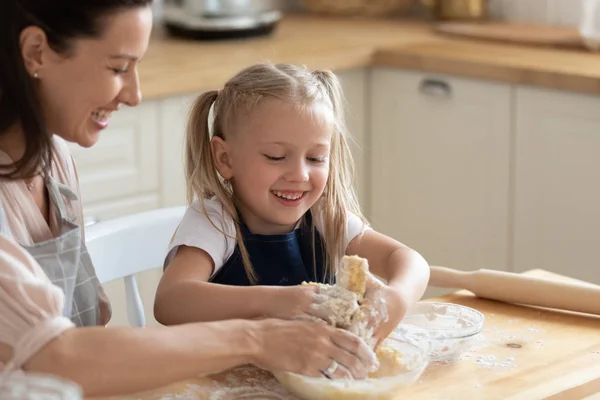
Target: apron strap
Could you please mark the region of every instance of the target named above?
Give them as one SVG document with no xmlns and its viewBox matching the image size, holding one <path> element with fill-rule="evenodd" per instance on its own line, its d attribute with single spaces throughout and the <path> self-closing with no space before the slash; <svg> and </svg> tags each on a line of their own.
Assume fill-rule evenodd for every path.
<svg viewBox="0 0 600 400">
<path fill-rule="evenodd" d="M 12 232 L 11 232 L 7 217 L 1 200 L 0 201 L 0 234 L 2 234 L 10 238 L 12 238 Z"/>
<path fill-rule="evenodd" d="M 68 217 L 67 208 L 63 196 L 70 200 L 77 200 L 78 196 L 67 186 L 49 176 L 47 184 L 50 200 L 57 208 L 60 220 L 64 219 Z"/>
</svg>

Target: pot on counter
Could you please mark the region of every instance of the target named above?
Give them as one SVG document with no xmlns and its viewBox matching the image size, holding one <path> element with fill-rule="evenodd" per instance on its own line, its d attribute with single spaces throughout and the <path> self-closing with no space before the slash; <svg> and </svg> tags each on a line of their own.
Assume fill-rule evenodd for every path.
<svg viewBox="0 0 600 400">
<path fill-rule="evenodd" d="M 269 34 L 273 31 L 282 17 L 279 0 L 165 0 L 163 8 L 163 18 L 165 26 L 173 34 L 199 39 L 225 39 Z"/>
</svg>

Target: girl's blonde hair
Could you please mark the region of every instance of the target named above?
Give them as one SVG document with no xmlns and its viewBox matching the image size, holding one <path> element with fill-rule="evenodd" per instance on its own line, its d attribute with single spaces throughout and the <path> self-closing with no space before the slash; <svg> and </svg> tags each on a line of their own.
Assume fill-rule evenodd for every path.
<svg viewBox="0 0 600 400">
<path fill-rule="evenodd" d="M 292 103 L 303 111 L 320 102 L 332 110 L 334 127 L 329 158 L 329 174 L 321 200 L 316 202 L 312 209 L 314 217 L 323 216 L 323 229 L 321 233 L 324 245 L 325 259 L 324 274 L 331 279 L 345 252 L 344 244 L 347 233 L 347 211 L 354 213 L 364 221 L 353 186 L 354 164 L 348 144 L 348 136 L 344 115 L 344 102 L 340 82 L 330 70 L 317 70 L 310 72 L 305 68 L 287 64 L 262 63 L 245 68 L 228 81 L 222 90 L 203 93 L 194 103 L 188 124 L 185 147 L 185 165 L 188 203 L 192 203 L 195 198 L 204 199 L 215 197 L 222 203 L 225 213 L 233 219 L 236 231 L 236 241 L 241 251 L 244 267 L 250 282 L 256 283 L 257 278 L 241 235 L 240 218 L 235 204 L 239 201 L 234 195 L 231 183 L 223 181 L 219 175 L 213 157 L 210 143 L 213 135 L 225 140 L 228 135 L 232 135 L 233 126 L 264 101 L 275 99 Z M 203 212 L 215 227 L 226 235 L 209 217 L 203 201 L 199 201 Z M 313 219 L 312 230 L 314 239 L 315 228 Z M 313 245 L 313 261 L 316 250 Z"/>
</svg>

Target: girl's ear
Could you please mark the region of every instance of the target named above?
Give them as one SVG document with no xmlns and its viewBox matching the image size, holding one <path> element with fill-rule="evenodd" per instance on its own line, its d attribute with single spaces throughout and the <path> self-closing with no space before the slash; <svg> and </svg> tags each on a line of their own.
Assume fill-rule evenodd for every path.
<svg viewBox="0 0 600 400">
<path fill-rule="evenodd" d="M 217 170 L 221 176 L 225 180 L 230 180 L 233 176 L 233 170 L 231 162 L 231 157 L 228 143 L 223 139 L 216 136 L 211 139 L 211 150 L 212 154 Z"/>
</svg>

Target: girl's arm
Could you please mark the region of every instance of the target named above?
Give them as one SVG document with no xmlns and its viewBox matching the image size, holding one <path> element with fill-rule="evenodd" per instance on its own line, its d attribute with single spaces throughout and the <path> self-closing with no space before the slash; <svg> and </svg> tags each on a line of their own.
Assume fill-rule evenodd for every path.
<svg viewBox="0 0 600 400">
<path fill-rule="evenodd" d="M 217 284 L 207 282 L 213 270 L 213 260 L 203 249 L 181 245 L 162 277 L 157 290 L 154 307 L 155 318 L 162 324 L 169 325 L 198 321 L 213 321 L 238 318 L 249 319 L 268 317 L 292 317 L 307 314 L 310 310 L 316 288 L 312 286 L 255 286 L 245 287 Z"/>
<path fill-rule="evenodd" d="M 387 282 L 381 292 L 387 304 L 388 314 L 388 320 L 381 325 L 376 334 L 381 339 L 386 337 L 397 325 L 403 317 L 409 307 L 420 299 L 425 291 L 429 280 L 430 269 L 428 263 L 418 252 L 387 236 L 372 230 L 368 230 L 351 241 L 347 249 L 347 254 L 353 254 L 368 259 L 370 271 Z"/>
</svg>

